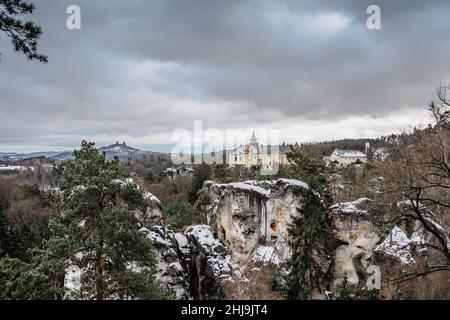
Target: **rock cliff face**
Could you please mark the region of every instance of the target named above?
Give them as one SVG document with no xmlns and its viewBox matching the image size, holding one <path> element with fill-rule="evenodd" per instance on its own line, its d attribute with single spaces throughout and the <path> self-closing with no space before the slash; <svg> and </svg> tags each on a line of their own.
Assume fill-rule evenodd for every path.
<svg viewBox="0 0 450 320">
<path fill-rule="evenodd" d="M 187 271 L 186 262 L 182 257 L 179 245 L 176 239 L 174 232 L 168 228 L 165 224 L 161 223 L 147 228 L 144 227 L 140 229 L 140 232 L 144 233 L 153 243 L 157 253 L 157 259 L 158 265 L 157 278 L 161 283 L 165 284 L 167 289 L 174 295 L 175 299 L 180 300 L 189 299 L 189 279 L 187 276 Z"/>
<path fill-rule="evenodd" d="M 162 225 L 142 229 L 153 242 L 160 258 L 158 277 L 179 300 L 188 297 L 196 299 L 215 299 L 221 297 L 223 284 L 231 280 L 232 276 L 240 273 L 248 262 L 252 261 L 258 264 L 270 264 L 280 267 L 289 255 L 287 240 L 287 229 L 293 215 L 297 214 L 297 208 L 302 205 L 301 190 L 309 187 L 304 183 L 297 180 L 280 179 L 275 181 L 250 181 L 227 184 L 204 183 L 212 197 L 213 202 L 207 215 L 208 225 L 196 225 L 188 227 L 184 233 L 173 234 L 168 228 Z"/>
<path fill-rule="evenodd" d="M 342 203 L 332 206 L 333 212 L 333 230 L 336 240 L 341 244 L 336 250 L 334 272 L 334 285 L 337 286 L 346 278 L 349 283 L 353 285 L 359 285 L 362 280 L 365 280 L 367 273 L 367 268 L 374 263 L 373 251 L 375 246 L 379 241 L 379 232 L 372 221 L 368 212 L 365 208 L 370 201 L 367 197 L 352 202 Z"/>
<path fill-rule="evenodd" d="M 302 190 L 308 188 L 307 184 L 297 180 L 280 179 L 273 181 L 249 181 L 225 184 L 217 184 L 211 181 L 205 182 L 205 187 L 209 190 L 212 200 L 207 215 L 208 225 L 189 226 L 184 234 L 175 234 L 179 259 L 185 273 L 183 286 L 181 273 L 174 278 L 161 277 L 173 291 L 181 293 L 183 287 L 186 293 L 177 295 L 178 299 L 187 296 L 196 299 L 214 299 L 220 297 L 222 285 L 241 272 L 249 262 L 272 265 L 282 269 L 286 260 L 290 254 L 288 243 L 288 226 L 303 203 Z M 380 232 L 373 222 L 368 209 L 371 200 L 364 198 L 352 202 L 342 203 L 332 206 L 334 236 L 339 245 L 335 251 L 333 288 L 338 287 L 345 278 L 352 285 L 364 286 L 368 276 L 368 267 L 376 263 L 375 249 L 379 250 Z M 382 252 L 390 252 L 385 247 Z M 165 252 L 159 252 L 164 256 Z"/>
<path fill-rule="evenodd" d="M 297 214 L 297 208 L 302 206 L 300 190 L 309 187 L 304 183 L 297 180 L 280 179 L 275 181 L 248 181 L 241 183 L 220 184 L 206 183 L 213 199 L 213 203 L 208 214 L 208 221 L 220 240 L 231 252 L 233 260 L 240 264 L 244 264 L 254 255 L 254 259 L 268 259 L 278 263 L 290 256 L 287 242 L 288 236 L 287 230 L 293 216 Z M 266 255 L 268 251 L 259 247 L 268 247 L 272 248 L 270 256 L 260 256 L 264 253 Z"/>
<path fill-rule="evenodd" d="M 188 227 L 184 234 L 188 242 L 186 261 L 188 261 L 188 267 L 190 286 L 190 292 L 193 299 L 216 299 L 222 296 L 221 287 L 222 283 L 229 280 L 236 266 L 231 259 L 230 252 L 215 236 L 209 226 L 205 225 L 197 225 Z"/>
<path fill-rule="evenodd" d="M 158 200 L 149 194 L 145 196 L 152 200 L 152 205 L 143 212 L 133 210 L 131 214 L 137 228 L 152 241 L 157 254 L 158 268 L 157 279 L 163 283 L 176 299 L 216 299 L 221 297 L 223 285 L 241 273 L 249 262 L 272 265 L 280 269 L 284 269 L 284 263 L 290 254 L 288 243 L 288 226 L 303 204 L 302 191 L 308 188 L 307 184 L 297 180 L 280 179 L 272 181 L 249 181 L 225 184 L 217 184 L 210 181 L 204 183 L 212 198 L 212 202 L 207 211 L 207 225 L 191 225 L 182 233 L 174 233 L 164 222 L 163 212 Z M 412 248 L 425 242 L 423 231 L 418 228 L 409 236 L 396 226 L 391 230 L 379 230 L 372 220 L 369 209 L 371 200 L 364 198 L 351 202 L 335 204 L 332 208 L 334 237 L 338 244 L 334 257 L 334 275 L 333 284 L 335 290 L 345 278 L 352 285 L 364 286 L 369 275 L 368 268 L 383 259 L 393 259 L 400 266 L 414 264 Z M 68 290 L 76 290 L 80 271 L 68 269 L 66 277 Z"/>
</svg>

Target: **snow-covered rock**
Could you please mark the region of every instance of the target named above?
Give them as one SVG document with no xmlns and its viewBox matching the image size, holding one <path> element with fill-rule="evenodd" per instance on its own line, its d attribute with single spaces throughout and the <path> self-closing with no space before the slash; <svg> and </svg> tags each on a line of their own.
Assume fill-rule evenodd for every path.
<svg viewBox="0 0 450 320">
<path fill-rule="evenodd" d="M 187 276 L 187 271 L 183 266 L 184 262 L 179 254 L 179 246 L 174 233 L 165 224 L 159 224 L 151 226 L 147 228 L 143 227 L 139 231 L 144 234 L 153 242 L 157 255 L 157 280 L 164 284 L 168 290 L 174 294 L 175 298 L 179 300 L 189 298 L 189 286 Z"/>
<path fill-rule="evenodd" d="M 251 260 L 256 263 L 261 263 L 265 265 L 267 264 L 271 264 L 277 266 L 279 266 L 282 262 L 282 261 L 278 256 L 273 247 L 269 246 L 258 246 L 254 251 L 251 256 Z"/>
<path fill-rule="evenodd" d="M 372 221 L 365 206 L 371 200 L 366 198 L 362 198 L 351 202 L 341 203 L 332 206 L 333 214 L 333 232 L 336 239 L 343 244 L 338 247 L 335 254 L 334 275 L 334 285 L 337 286 L 346 278 L 349 283 L 356 285 L 361 281 L 359 273 L 365 273 L 365 269 L 372 264 L 373 250 L 380 239 L 378 235 L 379 232 Z"/>
<path fill-rule="evenodd" d="M 233 263 L 229 252 L 219 240 L 215 237 L 211 228 L 207 225 L 195 225 L 187 228 L 185 235 L 189 242 L 190 248 L 189 268 L 191 295 L 194 299 L 215 299 L 221 296 L 222 282 L 230 279 L 233 271 Z"/>
<path fill-rule="evenodd" d="M 207 262 L 217 278 L 226 278 L 230 276 L 232 271 L 231 258 L 228 252 L 224 246 L 214 235 L 210 227 L 206 225 L 195 225 L 187 228 L 185 235 L 190 242 L 192 248 L 192 243 L 194 243 L 194 247 L 199 248 L 207 255 Z"/>
<path fill-rule="evenodd" d="M 423 219 L 421 227 L 421 233 L 426 233 L 424 229 L 432 230 L 436 234 L 447 244 L 447 248 L 450 248 L 450 236 L 449 231 L 445 229 L 440 221 L 436 215 L 426 206 L 413 200 L 405 200 L 397 203 L 397 206 L 400 208 L 404 206 L 414 208 L 415 210 L 419 210 L 420 214 Z M 423 224 L 426 224 L 426 229 L 425 227 Z"/>
<path fill-rule="evenodd" d="M 186 256 L 190 254 L 190 247 L 189 242 L 185 235 L 181 233 L 175 233 L 174 237 L 178 245 L 178 249 L 179 249 L 181 255 Z"/>
<path fill-rule="evenodd" d="M 416 236 L 409 238 L 405 232 L 401 229 L 399 227 L 395 226 L 381 244 L 376 247 L 375 251 L 398 259 L 402 264 L 407 265 L 415 264 L 416 262 L 414 258 L 413 259 L 412 248 L 414 246 L 420 246 L 426 243 L 425 239 L 421 236 Z"/>
<path fill-rule="evenodd" d="M 231 252 L 233 260 L 242 265 L 251 260 L 251 255 L 258 246 L 268 246 L 273 247 L 274 251 L 281 261 L 289 257 L 288 236 L 288 227 L 293 216 L 298 213 L 297 208 L 302 207 L 302 200 L 301 191 L 308 188 L 307 184 L 299 180 L 287 179 L 280 179 L 271 181 L 257 181 L 253 180 L 226 184 L 215 184 L 209 181 L 205 186 L 210 192 L 213 203 L 207 215 L 208 223 L 217 234 L 218 238 Z"/>
<path fill-rule="evenodd" d="M 336 204 L 330 207 L 333 211 L 341 213 L 350 213 L 367 214 L 367 210 L 361 209 L 361 205 L 371 201 L 373 201 L 367 198 L 361 198 L 354 201 L 341 203 Z"/>
</svg>

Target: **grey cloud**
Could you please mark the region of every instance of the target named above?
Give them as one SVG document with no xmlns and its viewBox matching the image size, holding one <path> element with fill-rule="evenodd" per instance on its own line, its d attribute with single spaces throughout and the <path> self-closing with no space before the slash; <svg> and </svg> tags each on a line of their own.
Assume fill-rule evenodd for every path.
<svg viewBox="0 0 450 320">
<path fill-rule="evenodd" d="M 448 79 L 450 44 L 444 40 L 450 29 L 450 4 L 446 1 L 377 1 L 382 11 L 383 30 L 370 31 L 365 28 L 366 8 L 373 1 L 277 1 L 135 0 L 129 1 L 107 0 L 46 0 L 36 2 L 37 10 L 33 17 L 45 30 L 39 47 L 51 58 L 48 65 L 26 62 L 24 58 L 13 53 L 4 38 L 0 34 L 0 117 L 0 144 L 54 141 L 55 145 L 66 145 L 86 136 L 110 138 L 117 136 L 142 137 L 170 132 L 179 127 L 191 127 L 194 120 L 203 120 L 206 125 L 221 128 L 278 123 L 286 119 L 319 119 L 330 121 L 356 116 L 386 117 L 394 110 L 416 110 L 425 104 L 440 81 Z M 82 31 L 70 31 L 65 28 L 66 7 L 75 3 L 82 8 Z M 343 25 L 334 31 L 327 29 L 328 17 Z M 314 21 L 323 14 L 326 20 Z"/>
</svg>

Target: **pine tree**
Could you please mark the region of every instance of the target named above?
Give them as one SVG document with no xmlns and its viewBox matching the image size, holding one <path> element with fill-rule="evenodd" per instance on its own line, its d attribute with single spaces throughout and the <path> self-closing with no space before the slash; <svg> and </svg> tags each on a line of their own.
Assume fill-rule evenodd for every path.
<svg viewBox="0 0 450 320">
<path fill-rule="evenodd" d="M 81 150 L 74 152 L 75 160 L 63 163 L 57 168 L 60 178 L 59 185 L 61 192 L 60 208 L 63 216 L 51 221 L 49 228 L 52 236 L 44 242 L 43 249 L 34 258 L 39 262 L 21 277 L 33 283 L 34 293 L 27 298 L 39 298 L 48 299 L 57 298 L 98 299 L 152 299 L 165 297 L 164 293 L 155 280 L 155 262 L 152 243 L 141 234 L 131 222 L 130 211 L 137 209 L 143 210 L 150 204 L 144 195 L 144 191 L 130 180 L 126 180 L 126 175 L 122 172 L 118 160 L 106 161 L 104 154 L 98 153 L 93 144 L 83 141 Z M 63 292 L 64 275 L 68 267 L 79 271 L 81 276 L 79 286 L 75 290 Z"/>
<path fill-rule="evenodd" d="M 28 254 L 27 249 L 35 243 L 35 238 L 31 231 L 30 231 L 28 227 L 24 226 L 15 230 L 11 228 L 10 224 L 4 212 L 2 204 L 0 207 L 0 257 L 8 256 L 14 258 L 19 258 L 23 260 L 27 260 L 30 258 Z"/>
<path fill-rule="evenodd" d="M 197 192 L 197 200 L 195 204 L 195 208 L 200 211 L 203 215 L 206 215 L 208 208 L 212 203 L 212 198 L 210 193 L 208 189 L 206 187 L 201 189 Z"/>
<path fill-rule="evenodd" d="M 214 172 L 214 178 L 216 182 L 220 182 L 225 183 L 230 182 L 230 180 L 232 177 L 232 172 L 228 166 L 227 164 L 218 164 L 214 165 L 213 174 Z"/>
<path fill-rule="evenodd" d="M 290 163 L 289 169 L 289 175 L 294 178 L 299 179 L 307 183 L 310 187 L 323 196 L 323 200 L 331 206 L 332 198 L 330 187 L 330 177 L 334 172 L 334 167 L 332 166 L 327 167 L 322 159 L 305 155 L 299 148 L 296 148 L 287 153 L 287 157 Z"/>
<path fill-rule="evenodd" d="M 292 255 L 289 262 L 290 270 L 288 277 L 288 299 L 310 299 L 314 291 L 322 292 L 324 287 L 328 285 L 331 278 L 331 267 L 330 258 L 333 247 L 333 239 L 331 229 L 331 219 L 328 211 L 319 195 L 314 191 L 310 189 L 303 192 L 303 197 L 304 205 L 298 209 L 298 214 L 294 219 L 289 229 L 290 240 L 289 243 L 292 251 Z"/>
<path fill-rule="evenodd" d="M 292 253 L 289 263 L 289 273 L 287 279 L 287 294 L 289 299 L 311 299 L 313 292 L 321 292 L 330 284 L 332 271 L 331 254 L 334 248 L 334 244 L 331 227 L 332 221 L 329 207 L 332 200 L 327 174 L 328 170 L 320 159 L 316 159 L 305 156 L 298 149 L 287 155 L 292 164 L 290 170 L 299 178 L 308 183 L 309 188 L 302 191 L 303 205 L 298 211 L 289 228 L 289 243 Z"/>
<path fill-rule="evenodd" d="M 4 256 L 10 252 L 10 240 L 9 225 L 6 217 L 3 211 L 3 207 L 0 203 L 0 257 Z"/>
<path fill-rule="evenodd" d="M 14 50 L 23 54 L 30 60 L 37 60 L 44 63 L 48 62 L 48 57 L 39 53 L 37 49 L 37 41 L 40 37 L 42 33 L 41 28 L 30 21 L 23 21 L 22 17 L 28 14 L 32 14 L 35 8 L 33 4 L 23 0 L 0 0 L 0 31 L 7 35 L 10 39 L 13 46 Z"/>
<path fill-rule="evenodd" d="M 199 224 L 203 223 L 203 216 L 199 210 L 198 210 L 190 204 L 185 202 L 175 202 L 166 207 L 165 212 L 167 217 L 167 221 L 174 230 L 178 232 L 183 232 L 185 228 L 191 225 L 195 224 Z"/>
<path fill-rule="evenodd" d="M 189 202 L 193 205 L 196 201 L 198 196 L 197 192 L 203 188 L 203 183 L 208 180 L 211 179 L 212 174 L 211 173 L 211 166 L 210 166 L 206 164 L 201 164 L 196 167 L 194 171 L 194 176 L 191 190 L 188 195 L 189 197 Z"/>
</svg>

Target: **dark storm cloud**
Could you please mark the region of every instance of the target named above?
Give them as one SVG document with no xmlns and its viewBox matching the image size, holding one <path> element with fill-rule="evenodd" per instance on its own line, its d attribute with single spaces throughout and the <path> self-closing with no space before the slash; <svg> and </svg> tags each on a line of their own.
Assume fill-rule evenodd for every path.
<svg viewBox="0 0 450 320">
<path fill-rule="evenodd" d="M 296 119 L 300 121 L 342 121 L 351 117 L 386 117 L 399 110 L 415 111 L 430 99 L 434 88 L 447 79 L 450 66 L 450 43 L 445 37 L 450 33 L 450 3 L 443 1 L 377 1 L 382 13 L 382 30 L 369 31 L 366 27 L 366 9 L 373 1 L 271 1 L 249 0 L 244 1 L 168 0 L 141 1 L 97 0 L 71 1 L 42 0 L 36 2 L 37 9 L 33 18 L 45 30 L 39 48 L 51 58 L 47 65 L 26 62 L 23 57 L 12 53 L 8 41 L 0 34 L 0 120 L 0 144 L 30 144 L 68 147 L 84 136 L 107 142 L 118 137 L 129 137 L 141 142 L 143 138 L 167 136 L 173 129 L 192 126 L 193 120 L 203 120 L 206 126 L 222 127 L 245 127 L 257 124 L 271 126 Z M 82 11 L 82 30 L 70 31 L 65 26 L 67 5 L 79 4 Z M 315 138 L 327 137 L 326 126 Z"/>
</svg>

